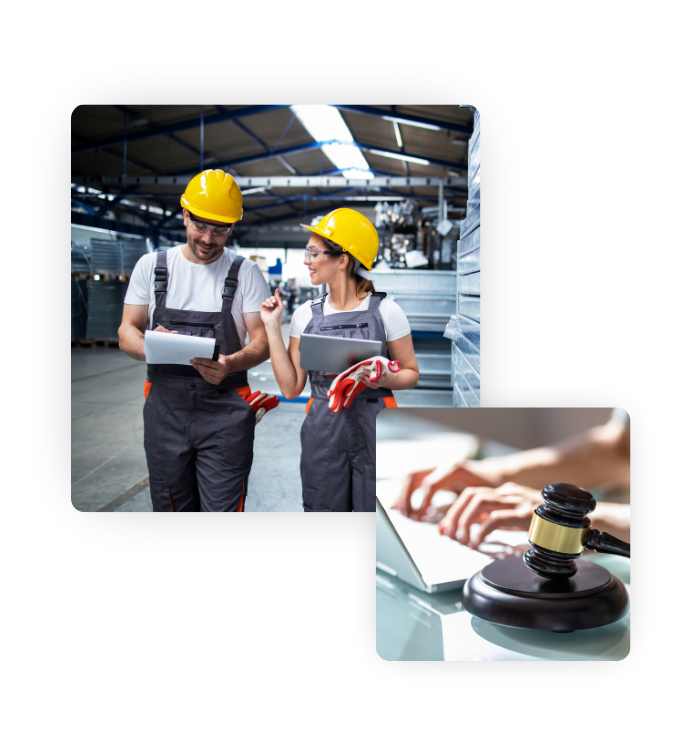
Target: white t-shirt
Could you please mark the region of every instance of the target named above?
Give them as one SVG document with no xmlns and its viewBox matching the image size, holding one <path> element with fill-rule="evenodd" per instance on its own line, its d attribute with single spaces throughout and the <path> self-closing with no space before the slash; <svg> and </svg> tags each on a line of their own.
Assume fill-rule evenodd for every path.
<svg viewBox="0 0 680 744">
<path fill-rule="evenodd" d="M 411 333 L 410 325 L 402 308 L 393 300 L 387 297 L 382 300 L 379 306 L 388 342 L 394 341 Z M 298 308 L 292 315 L 289 332 L 289 337 L 299 338 L 312 318 L 311 300 Z M 341 312 L 332 307 L 327 296 L 323 304 L 324 316 Z M 370 300 L 370 295 L 360 303 L 355 310 L 342 312 L 360 312 L 368 309 Z"/>
<path fill-rule="evenodd" d="M 168 288 L 166 300 L 166 308 L 210 312 L 220 311 L 222 307 L 222 290 L 226 276 L 236 255 L 234 251 L 226 249 L 218 260 L 206 265 L 192 263 L 185 258 L 181 251 L 181 245 L 167 250 Z M 261 271 L 254 262 L 245 259 L 239 270 L 238 285 L 232 302 L 232 313 L 241 344 L 245 344 L 247 331 L 243 318 L 244 313 L 259 312 L 261 303 L 272 295 Z M 148 326 L 150 330 L 155 309 L 154 276 L 158 253 L 143 255 L 137 263 L 131 276 L 124 302 L 130 305 L 149 305 Z"/>
</svg>

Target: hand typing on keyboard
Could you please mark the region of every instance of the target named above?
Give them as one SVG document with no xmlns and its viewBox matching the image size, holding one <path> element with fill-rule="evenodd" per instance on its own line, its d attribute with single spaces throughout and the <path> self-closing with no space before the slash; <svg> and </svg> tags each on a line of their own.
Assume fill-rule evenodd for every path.
<svg viewBox="0 0 680 744">
<path fill-rule="evenodd" d="M 497 529 L 508 530 L 528 530 L 534 510 L 538 506 L 543 502 L 540 491 L 513 483 L 506 483 L 497 488 L 473 487 L 464 489 L 438 525 L 439 533 L 476 549 L 487 535 Z M 480 527 L 475 536 L 471 537 L 471 526 L 478 523 Z"/>
<path fill-rule="evenodd" d="M 392 507 L 396 509 L 406 516 L 419 521 L 426 517 L 434 496 L 436 492 L 441 490 L 459 493 L 469 487 L 493 487 L 502 483 L 493 475 L 488 466 L 489 460 L 484 461 L 467 461 L 453 465 L 427 469 L 410 473 L 403 482 L 400 495 Z M 412 506 L 412 497 L 416 489 L 422 489 L 423 497 L 420 506 L 416 508 Z"/>
</svg>

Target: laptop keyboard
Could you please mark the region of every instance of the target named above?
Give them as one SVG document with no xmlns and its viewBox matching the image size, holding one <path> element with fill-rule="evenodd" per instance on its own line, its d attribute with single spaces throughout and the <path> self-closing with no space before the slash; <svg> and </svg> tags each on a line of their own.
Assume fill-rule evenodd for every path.
<svg viewBox="0 0 680 744">
<path fill-rule="evenodd" d="M 440 534 L 435 524 L 418 522 L 407 518 L 393 509 L 386 508 L 387 514 L 400 537 L 417 566 L 426 583 L 430 585 L 462 580 L 466 579 L 492 561 L 489 557 Z"/>
</svg>

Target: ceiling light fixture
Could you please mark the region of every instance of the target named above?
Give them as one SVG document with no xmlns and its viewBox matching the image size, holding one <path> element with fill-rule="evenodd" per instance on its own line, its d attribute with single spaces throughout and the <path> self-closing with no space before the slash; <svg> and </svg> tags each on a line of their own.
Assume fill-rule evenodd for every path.
<svg viewBox="0 0 680 744">
<path fill-rule="evenodd" d="M 413 163 L 425 165 L 430 165 L 429 161 L 425 159 L 419 158 L 398 153 L 392 153 L 375 149 L 372 149 L 368 152 L 381 156 L 400 160 Z"/>
<path fill-rule="evenodd" d="M 403 144 L 400 132 L 398 122 L 393 120 L 393 123 L 397 145 L 400 149 L 403 145 Z"/>
<path fill-rule="evenodd" d="M 383 196 L 355 196 L 345 197 L 345 200 L 350 201 L 377 201 L 381 202 L 386 201 L 402 201 L 407 199 L 409 197 L 403 196 L 381 195 Z"/>
<path fill-rule="evenodd" d="M 381 117 L 386 120 L 405 125 L 437 131 L 441 131 L 442 128 L 436 125 L 428 124 L 423 123 L 401 118 L 398 117 L 386 116 Z"/>
<path fill-rule="evenodd" d="M 353 138 L 339 111 L 334 107 L 326 105 L 295 105 L 290 107 L 312 137 L 318 142 L 336 141 L 329 144 L 323 144 L 321 150 L 342 173 L 348 179 L 370 179 L 374 177 L 367 162 L 359 149 L 353 143 Z"/>
<path fill-rule="evenodd" d="M 277 159 L 290 173 L 294 175 L 298 175 L 297 171 L 285 160 L 285 158 L 279 156 Z"/>
<path fill-rule="evenodd" d="M 266 187 L 255 187 L 257 188 L 252 188 L 241 192 L 242 196 L 268 191 Z"/>
</svg>

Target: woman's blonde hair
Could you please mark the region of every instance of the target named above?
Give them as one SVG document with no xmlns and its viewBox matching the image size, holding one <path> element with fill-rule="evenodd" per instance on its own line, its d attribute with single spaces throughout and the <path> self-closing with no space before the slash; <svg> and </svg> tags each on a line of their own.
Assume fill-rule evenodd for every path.
<svg viewBox="0 0 680 744">
<path fill-rule="evenodd" d="M 332 251 L 329 257 L 338 258 L 343 255 L 343 252 L 348 254 L 349 261 L 348 262 L 347 277 L 355 281 L 357 288 L 357 296 L 361 297 L 369 292 L 375 293 L 375 288 L 371 280 L 365 278 L 356 273 L 356 261 L 352 255 L 343 249 L 343 247 L 326 238 L 319 236 L 328 249 Z"/>
</svg>

